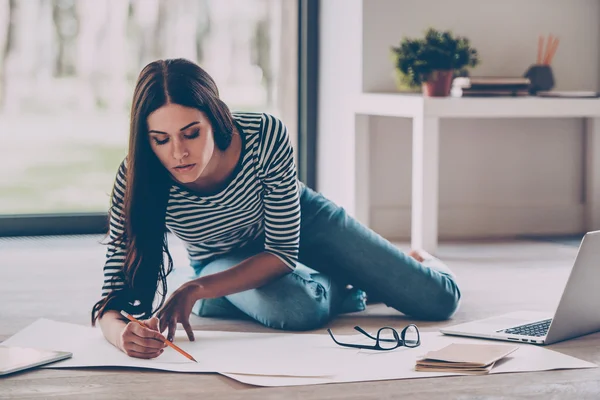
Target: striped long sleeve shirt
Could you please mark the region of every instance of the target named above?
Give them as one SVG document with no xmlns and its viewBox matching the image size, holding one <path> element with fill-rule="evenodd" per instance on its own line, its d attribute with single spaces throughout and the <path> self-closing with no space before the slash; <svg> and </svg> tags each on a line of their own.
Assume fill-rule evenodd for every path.
<svg viewBox="0 0 600 400">
<path fill-rule="evenodd" d="M 218 192 L 207 195 L 198 195 L 173 181 L 170 190 L 165 219 L 168 229 L 185 243 L 190 259 L 200 261 L 226 254 L 264 236 L 264 250 L 278 257 L 293 271 L 298 258 L 300 231 L 300 214 L 299 193 L 302 183 L 297 179 L 292 148 L 285 125 L 276 117 L 262 113 L 233 113 L 234 120 L 243 142 L 239 163 L 226 187 Z M 104 272 L 103 297 L 113 290 L 124 288 L 125 282 L 122 273 L 126 249 L 124 245 L 108 245 Z M 124 232 L 123 206 L 126 184 L 126 164 L 124 160 L 119 169 L 115 180 L 111 206 L 109 236 L 113 241 Z"/>
</svg>

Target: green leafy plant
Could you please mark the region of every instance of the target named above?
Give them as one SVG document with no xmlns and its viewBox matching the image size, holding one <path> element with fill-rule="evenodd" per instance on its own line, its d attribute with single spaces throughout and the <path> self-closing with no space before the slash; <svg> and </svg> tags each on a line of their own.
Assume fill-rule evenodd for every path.
<svg viewBox="0 0 600 400">
<path fill-rule="evenodd" d="M 451 31 L 440 31 L 430 28 L 425 33 L 425 38 L 403 38 L 398 47 L 392 47 L 391 52 L 395 67 L 395 71 L 400 84 L 412 88 L 421 86 L 423 82 L 427 82 L 434 71 L 443 70 L 451 70 L 465 76 L 467 67 L 476 67 L 480 62 L 477 50 L 471 47 L 469 39 L 459 36 L 454 36 Z"/>
</svg>

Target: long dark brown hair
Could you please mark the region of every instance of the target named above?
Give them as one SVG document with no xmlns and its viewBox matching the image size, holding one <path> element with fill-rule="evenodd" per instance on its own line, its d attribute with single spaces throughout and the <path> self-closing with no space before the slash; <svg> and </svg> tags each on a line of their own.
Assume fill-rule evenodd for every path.
<svg viewBox="0 0 600 400">
<path fill-rule="evenodd" d="M 143 68 L 136 83 L 131 111 L 129 147 L 126 162 L 126 185 L 121 222 L 125 228 L 122 234 L 109 244 L 126 246 L 126 255 L 122 272 L 125 282 L 124 289 L 114 290 L 94 305 L 91 316 L 92 325 L 109 310 L 132 309 L 142 318 L 149 318 L 164 304 L 167 288 L 167 275 L 173 270 L 173 262 L 169 252 L 166 233 L 165 218 L 171 180 L 169 174 L 152 150 L 148 134 L 147 119 L 150 114 L 166 104 L 171 103 L 198 109 L 206 114 L 213 128 L 215 144 L 222 152 L 230 146 L 234 125 L 232 115 L 226 104 L 220 100 L 217 86 L 211 76 L 196 64 L 184 59 L 156 60 Z M 153 305 L 157 293 L 161 300 L 154 310 Z"/>
</svg>

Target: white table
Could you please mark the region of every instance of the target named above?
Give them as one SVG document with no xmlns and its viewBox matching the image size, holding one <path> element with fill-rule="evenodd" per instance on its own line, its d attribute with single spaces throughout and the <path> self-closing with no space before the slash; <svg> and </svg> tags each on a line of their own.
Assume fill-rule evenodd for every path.
<svg viewBox="0 0 600 400">
<path fill-rule="evenodd" d="M 534 97 L 468 98 L 429 98 L 418 95 L 406 94 L 362 94 L 357 98 L 355 112 L 355 177 L 356 186 L 354 204 L 357 218 L 368 225 L 369 219 L 369 147 L 368 116 L 390 116 L 412 119 L 413 146 L 412 151 L 412 214 L 411 247 L 435 253 L 438 242 L 438 186 L 439 164 L 439 122 L 441 118 L 585 118 L 586 122 L 585 187 L 586 198 L 585 202 L 586 230 L 600 229 L 600 99 L 538 98 Z"/>
</svg>

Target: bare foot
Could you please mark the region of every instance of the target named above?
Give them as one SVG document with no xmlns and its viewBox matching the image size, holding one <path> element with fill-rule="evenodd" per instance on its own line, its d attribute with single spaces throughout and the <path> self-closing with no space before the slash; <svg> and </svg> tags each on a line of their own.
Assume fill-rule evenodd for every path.
<svg viewBox="0 0 600 400">
<path fill-rule="evenodd" d="M 420 262 L 423 262 L 424 260 L 424 259 L 419 253 L 417 250 L 412 250 L 408 252 L 408 255 L 413 258 Z"/>
</svg>

